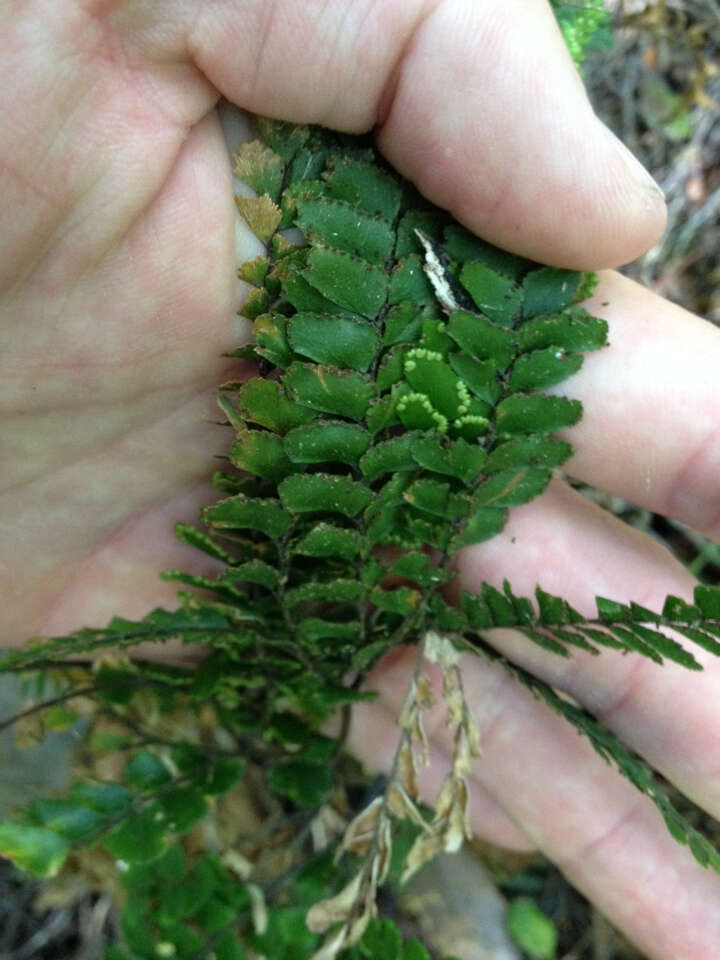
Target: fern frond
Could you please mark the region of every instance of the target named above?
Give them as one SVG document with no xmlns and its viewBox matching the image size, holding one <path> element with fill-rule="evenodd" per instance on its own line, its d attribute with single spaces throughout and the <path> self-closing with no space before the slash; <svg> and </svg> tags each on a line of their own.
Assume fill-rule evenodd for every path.
<svg viewBox="0 0 720 960">
<path fill-rule="evenodd" d="M 635 603 L 626 605 L 600 597 L 596 598 L 597 618 L 582 617 L 565 599 L 548 594 L 538 585 L 535 594 L 538 613 L 529 599 L 515 595 L 507 581 L 502 592 L 488 584 L 483 584 L 479 593 L 462 592 L 461 607 L 468 625 L 478 631 L 498 627 L 510 627 L 519 631 L 531 641 L 554 653 L 567 657 L 574 646 L 597 656 L 602 646 L 622 651 L 639 653 L 661 665 L 668 659 L 692 670 L 703 669 L 692 652 L 667 632 L 680 634 L 714 655 L 720 655 L 720 589 L 701 585 L 695 587 L 694 604 L 689 604 L 678 597 L 667 597 L 662 613 L 656 613 Z"/>
<path fill-rule="evenodd" d="M 216 561 L 214 577 L 168 570 L 164 578 L 185 585 L 178 611 L 155 610 L 138 623 L 116 618 L 103 630 L 84 629 L 0 657 L 0 672 L 67 667 L 72 658 L 173 639 L 207 648 L 198 669 L 103 665 L 90 672 L 99 714 L 132 730 L 120 784 L 81 783 L 62 801 L 38 801 L 12 823 L 0 825 L 1 849 L 26 868 L 52 874 L 77 843 L 100 843 L 132 871 L 178 869 L 176 838 L 210 813 L 205 797 L 232 792 L 246 758 L 268 802 L 292 820 L 298 861 L 329 805 L 340 765 L 339 747 L 317 730 L 335 711 L 373 694 L 358 692 L 370 668 L 392 647 L 440 636 L 449 717 L 456 732 L 453 766 L 439 810 L 426 826 L 432 839 L 416 847 L 413 863 L 422 863 L 431 849 L 452 848 L 467 827 L 465 783 L 474 730 L 450 642 L 495 657 L 537 696 L 589 738 L 596 750 L 656 804 L 672 832 L 703 864 L 720 870 L 720 856 L 678 813 L 644 764 L 588 714 L 488 648 L 482 632 L 505 626 L 559 656 L 606 647 L 700 669 L 689 643 L 720 654 L 720 590 L 698 586 L 692 605 L 669 597 L 661 613 L 598 598 L 596 618 L 582 617 L 569 603 L 538 588 L 532 600 L 485 584 L 454 607 L 444 597 L 458 549 L 488 540 L 503 530 L 509 510 L 538 497 L 573 451 L 553 434 L 578 422 L 581 403 L 546 392 L 581 369 L 584 353 L 605 346 L 608 326 L 581 306 L 595 286 L 594 275 L 541 266 L 491 247 L 461 228 L 390 170 L 363 139 L 258 118 L 259 138 L 239 149 L 235 170 L 259 195 L 240 199 L 238 208 L 265 251 L 238 271 L 250 288 L 244 313 L 253 321 L 253 341 L 233 354 L 256 362 L 257 376 L 220 387 L 219 404 L 228 432 L 229 469 L 212 478 L 221 498 L 203 509 L 200 527 L 177 525 L 177 538 Z M 167 920 L 180 956 L 227 947 L 227 957 L 239 948 L 234 926 L 188 913 L 209 938 L 193 941 L 184 923 Z M 265 893 L 249 882 L 230 904 L 219 895 L 212 910 L 256 918 L 250 943 L 271 955 L 283 934 L 260 931 Z M 331 932 L 317 957 L 330 958 L 363 935 L 378 939 L 370 905 L 355 898 L 343 915 L 343 939 Z M 422 822 L 409 786 L 414 763 L 405 756 L 401 764 L 408 781 L 391 782 L 377 823 L 389 831 L 390 815 Z M 125 935 L 138 955 L 157 955 L 159 914 L 134 901 Z M 163 730 L 163 716 L 193 717 L 192 733 L 179 739 Z M 377 887 L 379 840 L 365 866 L 363 896 Z M 215 871 L 213 883 L 228 887 L 223 865 L 207 857 L 189 871 Z M 305 903 L 294 930 L 310 955 L 319 942 L 304 926 Z M 408 754 L 421 726 L 421 697 L 403 738 Z M 208 712 L 221 743 L 205 738 Z M 103 807 L 113 788 L 117 810 Z"/>
<path fill-rule="evenodd" d="M 720 853 L 706 837 L 697 830 L 677 808 L 666 791 L 659 783 L 651 767 L 584 709 L 562 696 L 548 684 L 500 655 L 490 647 L 484 646 L 484 655 L 499 663 L 537 698 L 566 720 L 581 734 L 586 737 L 603 760 L 611 765 L 637 789 L 651 800 L 661 814 L 669 832 L 677 842 L 688 846 L 697 862 L 720 873 Z"/>
</svg>

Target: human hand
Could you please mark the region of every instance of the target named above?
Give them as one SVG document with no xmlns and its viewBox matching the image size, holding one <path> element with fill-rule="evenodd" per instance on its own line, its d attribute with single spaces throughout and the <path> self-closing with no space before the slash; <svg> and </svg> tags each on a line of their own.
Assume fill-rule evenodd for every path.
<svg viewBox="0 0 720 960">
<path fill-rule="evenodd" d="M 228 159 L 212 108 L 219 92 L 250 110 L 357 131 L 378 125 L 379 142 L 389 159 L 432 199 L 494 243 L 548 262 L 574 267 L 604 267 L 626 261 L 648 247 L 663 226 L 662 200 L 595 118 L 544 3 L 325 5 L 220 2 L 198 9 L 182 1 L 158 5 L 138 3 L 70 3 L 49 11 L 38 1 L 0 13 L 8 38 L 2 73 L 9 107 L 0 157 L 5 190 L 2 272 L 4 443 L 0 504 L 8 643 L 105 621 L 114 613 L 137 617 L 158 603 L 172 604 L 174 591 L 156 582 L 159 569 L 188 565 L 185 551 L 171 541 L 172 522 L 191 518 L 210 496 L 204 477 L 222 442 L 199 418 L 213 415 L 212 391 L 230 368 L 217 355 L 237 343 L 233 204 Z M 627 822 L 636 856 L 653 867 L 664 857 L 662 874 L 639 884 L 613 843 L 631 841 L 618 829 L 578 866 L 571 856 L 590 843 L 585 788 L 612 824 L 631 802 L 610 773 L 569 734 L 553 732 L 535 707 L 478 662 L 469 667 L 467 683 L 479 711 L 503 712 L 492 739 L 511 741 L 523 718 L 533 725 L 522 734 L 541 770 L 533 771 L 523 753 L 523 793 L 531 809 L 513 807 L 520 789 L 507 770 L 521 750 L 515 742 L 504 759 L 487 749 L 477 772 L 515 822 L 491 815 L 494 839 L 542 845 L 654 957 L 708 958 L 718 938 L 720 890 L 715 878 L 694 871 L 686 852 L 667 845 L 647 813 Z M 713 496 L 710 433 L 715 421 L 711 377 L 720 350 L 717 333 L 617 277 L 607 274 L 597 296 L 618 348 L 588 360 L 570 390 L 586 402 L 587 416 L 571 436 L 577 451 L 571 470 L 634 500 L 711 530 Z M 586 608 L 595 591 L 648 603 L 656 595 L 687 590 L 688 580 L 672 562 L 558 485 L 543 501 L 515 511 L 507 536 L 464 556 L 467 585 L 513 568 L 516 590 L 540 580 Z M 630 674 L 644 681 L 614 712 L 633 743 L 717 814 L 718 787 L 701 764 L 712 728 L 717 670 L 694 680 L 681 744 L 673 740 L 669 720 L 646 702 L 658 684 L 684 684 L 670 668 L 655 672 L 605 654 L 577 696 L 601 709 Z M 562 818 L 547 790 L 543 806 L 530 788 L 579 764 Z M 377 680 L 389 704 L 400 669 L 398 658 Z M 673 382 L 682 395 L 675 407 L 659 407 L 657 393 Z M 560 684 L 581 684 L 585 662 L 578 656 Z M 593 558 L 597 551 L 599 569 L 578 579 L 578 557 Z M 476 788 L 476 829 L 486 829 L 481 787 Z M 528 544 L 518 565 L 512 535 Z M 692 915 L 672 885 L 693 898 Z M 20 81 L 29 61 L 34 65 L 30 82 Z M 660 902 L 663 936 L 654 928 Z M 541 659 L 538 672 L 556 668 Z"/>
</svg>

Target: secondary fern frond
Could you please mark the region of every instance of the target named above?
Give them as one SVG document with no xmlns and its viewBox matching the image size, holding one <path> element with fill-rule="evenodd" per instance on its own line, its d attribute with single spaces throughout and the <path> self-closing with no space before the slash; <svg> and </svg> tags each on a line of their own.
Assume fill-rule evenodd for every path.
<svg viewBox="0 0 720 960">
<path fill-rule="evenodd" d="M 678 809 L 649 766 L 588 712 L 561 695 L 549 685 L 519 666 L 504 658 L 489 646 L 483 644 L 483 652 L 488 658 L 498 662 L 535 696 L 573 726 L 577 731 L 588 739 L 597 753 L 608 763 L 616 767 L 619 773 L 652 801 L 662 816 L 670 833 L 678 843 L 687 845 L 698 863 L 704 867 L 710 867 L 720 874 L 720 853 L 706 837 L 698 831 Z"/>
</svg>

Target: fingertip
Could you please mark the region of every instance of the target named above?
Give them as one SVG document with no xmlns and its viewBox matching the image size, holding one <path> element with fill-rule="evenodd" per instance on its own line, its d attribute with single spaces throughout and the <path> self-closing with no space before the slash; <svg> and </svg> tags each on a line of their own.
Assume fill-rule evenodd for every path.
<svg viewBox="0 0 720 960">
<path fill-rule="evenodd" d="M 394 77 L 392 101 L 385 100 L 379 143 L 386 155 L 430 199 L 451 212 L 460 222 L 492 243 L 541 262 L 576 269 L 613 267 L 634 259 L 660 239 L 666 219 L 663 193 L 635 158 L 594 114 L 548 5 L 510 0 L 492 12 L 486 4 L 472 5 L 447 0 L 418 29 Z"/>
</svg>

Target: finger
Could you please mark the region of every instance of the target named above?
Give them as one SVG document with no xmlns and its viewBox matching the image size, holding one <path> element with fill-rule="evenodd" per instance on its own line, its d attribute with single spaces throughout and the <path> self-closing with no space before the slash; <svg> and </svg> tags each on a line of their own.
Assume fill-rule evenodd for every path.
<svg viewBox="0 0 720 960">
<path fill-rule="evenodd" d="M 720 768 L 716 760 L 720 749 L 720 660 L 684 641 L 705 669 L 697 674 L 668 661 L 661 667 L 640 655 L 604 650 L 597 658 L 574 650 L 569 660 L 544 652 L 518 633 L 493 630 L 488 638 L 501 652 L 553 685 L 566 690 L 681 789 L 715 816 L 720 818 Z M 458 559 L 459 586 L 475 592 L 484 580 L 501 586 L 502 574 L 510 570 L 513 589 L 519 594 L 532 595 L 537 582 L 550 593 L 563 596 L 585 615 L 596 616 L 595 594 L 623 601 L 633 601 L 659 611 L 668 592 L 691 599 L 693 581 L 685 569 L 657 542 L 631 528 L 557 481 L 543 497 L 511 512 L 507 528 L 490 543 L 465 550 Z"/>
<path fill-rule="evenodd" d="M 379 144 L 392 163 L 427 196 L 491 242 L 545 262 L 577 267 L 616 265 L 635 257 L 655 241 L 664 227 L 664 204 L 658 188 L 631 155 L 594 116 L 546 0 L 482 0 L 443 0 L 306 4 L 291 0 L 239 4 L 236 0 L 226 0 L 194 10 L 186 44 L 199 67 L 226 97 L 247 109 L 294 121 L 319 123 L 355 133 L 379 126 Z"/>
<path fill-rule="evenodd" d="M 500 804 L 508 816 L 542 850 L 561 867 L 571 881 L 603 911 L 652 960 L 711 960 L 720 937 L 720 877 L 699 868 L 686 848 L 673 842 L 655 809 L 597 755 L 561 718 L 550 712 L 499 667 L 476 658 L 462 658 L 463 683 L 481 734 L 482 755 L 475 763 L 470 789 L 472 826 L 483 833 L 482 812 L 474 809 L 476 783 Z M 380 691 L 380 705 L 396 717 L 404 698 L 413 657 L 409 655 L 381 664 L 368 685 Z M 377 741 L 372 734 L 371 705 L 364 705 L 351 744 L 365 758 Z M 430 717 L 427 726 L 433 742 L 446 757 L 452 756 L 452 741 L 437 707 L 434 730 Z"/>
<path fill-rule="evenodd" d="M 682 521 L 714 538 L 720 536 L 720 396 L 717 383 L 720 369 L 720 330 L 619 274 L 605 273 L 588 309 L 608 319 L 610 347 L 586 357 L 581 371 L 559 391 L 585 401 L 581 424 L 566 434 L 576 453 L 566 467 L 572 475 L 625 498 L 638 505 Z"/>
</svg>

